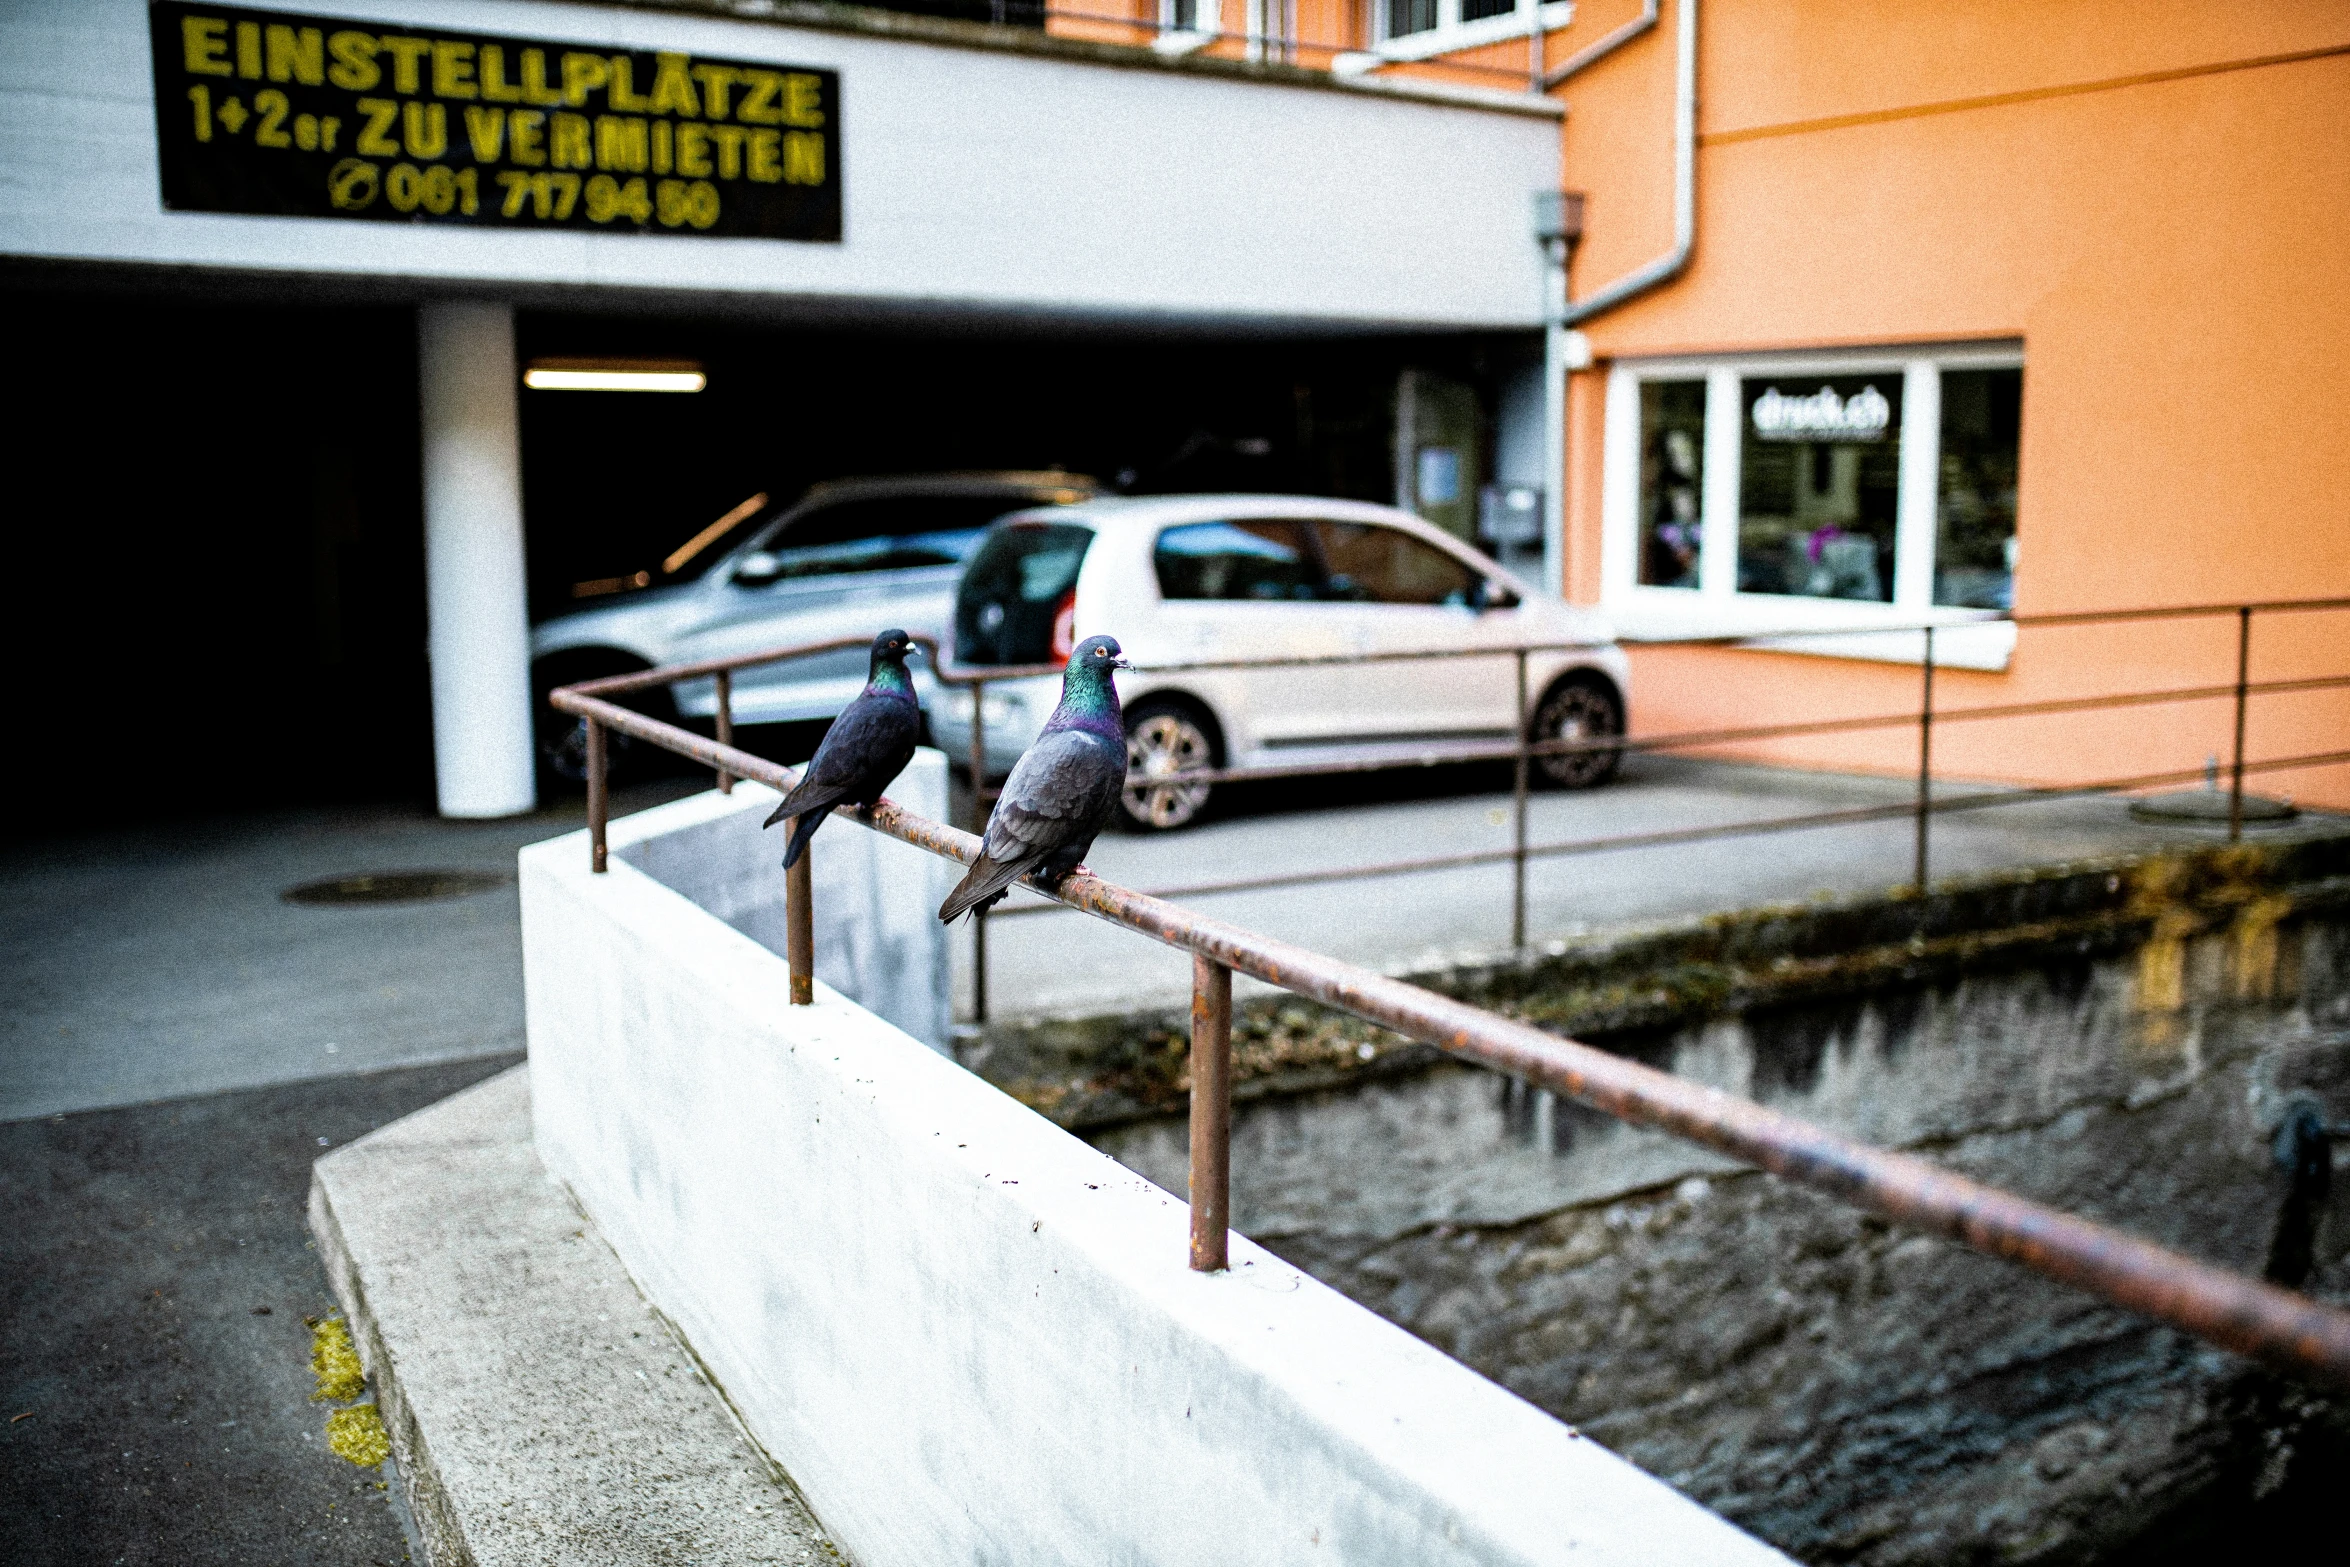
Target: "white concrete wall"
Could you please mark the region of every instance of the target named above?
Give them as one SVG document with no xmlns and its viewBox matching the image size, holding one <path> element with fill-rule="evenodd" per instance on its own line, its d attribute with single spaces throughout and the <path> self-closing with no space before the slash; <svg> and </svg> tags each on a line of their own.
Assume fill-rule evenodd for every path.
<svg viewBox="0 0 2350 1567">
<path fill-rule="evenodd" d="M 846 242 L 815 244 L 173 213 L 160 209 L 146 7 L 137 0 L 11 0 L 0 20 L 0 255 L 406 279 L 485 295 L 535 286 L 769 296 L 813 308 L 881 301 L 947 312 L 975 309 L 1268 322 L 1525 328 L 1540 320 L 1539 258 L 1529 233 L 1528 192 L 1559 183 L 1561 138 L 1556 118 L 1142 68 L 1123 68 L 667 12 L 520 0 L 304 0 L 310 14 L 829 67 L 842 73 Z"/>
<path fill-rule="evenodd" d="M 951 956 L 947 930 L 933 915 L 958 878 L 955 865 L 836 817 L 821 828 L 810 845 L 816 976 L 826 985 L 936 1050 L 949 1051 L 951 1043 Z M 709 792 L 613 822 L 607 833 L 612 856 L 644 872 L 781 957 L 787 952 L 786 876 L 780 867 L 787 826 L 760 827 L 780 797 L 764 785 L 739 780 L 732 795 Z M 949 810 L 947 766 L 943 752 L 923 747 L 888 791 L 898 804 L 937 821 Z"/>
<path fill-rule="evenodd" d="M 866 1567 L 948 1563 L 1385 1563 L 1766 1564 L 1784 1559 L 1472 1372 L 1239 1239 L 1229 1274 L 1188 1271 L 1183 1205 L 825 987 L 813 1007 L 788 1007 L 785 966 L 768 951 L 621 859 L 595 878 L 577 834 L 523 851 L 521 873 L 534 1118 L 541 1157 L 574 1191 L 646 1292 L 679 1326 L 832 1534 Z"/>
</svg>

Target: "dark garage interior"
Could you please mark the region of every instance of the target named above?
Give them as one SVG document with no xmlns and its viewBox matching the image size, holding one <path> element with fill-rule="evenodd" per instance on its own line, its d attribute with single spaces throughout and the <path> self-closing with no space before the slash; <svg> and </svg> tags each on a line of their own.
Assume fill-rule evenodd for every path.
<svg viewBox="0 0 2350 1567">
<path fill-rule="evenodd" d="M 431 777 L 413 308 L 181 302 L 18 289 L 10 297 L 24 359 L 47 373 L 13 423 L 24 582 L 48 590 L 9 617 L 9 652 L 26 681 L 20 743 L 82 764 L 24 769 L 19 786 L 53 824 L 92 822 L 127 808 L 148 816 L 357 801 L 430 805 Z M 576 606 L 575 585 L 640 572 L 755 492 L 786 501 L 822 478 L 994 468 L 1063 469 L 1136 491 L 1265 490 L 1390 499 L 1395 377 L 1408 364 L 1487 389 L 1513 345 L 1469 338 L 1367 339 L 840 330 L 526 312 L 517 320 L 520 357 L 659 356 L 702 364 L 708 389 L 692 395 L 521 392 L 530 609 L 534 622 Z"/>
</svg>

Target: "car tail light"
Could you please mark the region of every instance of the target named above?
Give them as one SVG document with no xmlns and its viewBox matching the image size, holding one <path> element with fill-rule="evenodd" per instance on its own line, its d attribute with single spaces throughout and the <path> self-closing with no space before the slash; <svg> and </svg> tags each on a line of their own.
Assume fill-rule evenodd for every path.
<svg viewBox="0 0 2350 1567">
<path fill-rule="evenodd" d="M 1051 632 L 1051 655 L 1053 659 L 1064 662 L 1072 655 L 1075 645 L 1074 624 L 1075 593 L 1073 588 L 1063 593 L 1054 609 Z"/>
</svg>

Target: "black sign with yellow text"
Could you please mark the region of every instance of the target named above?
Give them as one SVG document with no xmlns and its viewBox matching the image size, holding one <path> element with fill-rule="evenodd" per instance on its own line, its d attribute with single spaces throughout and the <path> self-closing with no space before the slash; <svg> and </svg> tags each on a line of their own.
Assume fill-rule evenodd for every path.
<svg viewBox="0 0 2350 1567">
<path fill-rule="evenodd" d="M 671 53 L 597 48 L 155 0 L 151 16 L 163 206 L 175 210 L 515 227 L 838 241 L 842 231 L 838 73 Z"/>
</svg>

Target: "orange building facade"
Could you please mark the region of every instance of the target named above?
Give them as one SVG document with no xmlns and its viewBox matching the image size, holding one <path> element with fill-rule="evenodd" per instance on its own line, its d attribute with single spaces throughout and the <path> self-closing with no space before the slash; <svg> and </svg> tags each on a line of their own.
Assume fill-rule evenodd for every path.
<svg viewBox="0 0 2350 1567">
<path fill-rule="evenodd" d="M 1586 197 L 1568 297 L 1579 303 L 1676 250 L 1676 95 L 1683 38 L 1694 35 L 1693 244 L 1676 275 L 1585 321 L 1565 340 L 1563 495 L 1547 567 L 1567 598 L 1606 606 L 1635 651 L 1634 730 L 1650 735 L 1916 710 L 1924 638 L 1886 628 L 1934 623 L 1938 709 L 2234 684 L 2238 617 L 2034 626 L 2035 615 L 2350 596 L 2350 7 L 2304 0 L 1840 5 L 1827 0 L 1705 0 L 1695 19 L 1675 0 L 1590 0 L 1480 14 L 1480 0 L 1224 0 L 1215 38 L 1177 28 L 1215 0 L 1159 0 L 1113 11 L 1139 28 L 1055 12 L 1054 30 L 1521 92 L 1540 71 L 1564 100 L 1564 183 Z M 2234 750 L 2234 702 L 2218 698 L 1946 724 L 1935 737 L 1937 773 L 2058 786 L 2228 765 Z M 2350 807 L 2350 765 L 2262 769 L 2261 761 L 2350 751 L 2350 691 L 2256 692 L 2247 705 L 2248 790 Z M 2350 613 L 2259 611 L 2252 617 L 2247 674 L 2255 686 L 2350 673 Z M 1916 767 L 1914 726 L 1737 747 L 1749 759 L 1886 773 Z M 1653 645 L 1694 636 L 1756 641 L 1703 647 Z"/>
<path fill-rule="evenodd" d="M 1582 326 L 1591 363 L 1569 382 L 1564 587 L 1571 598 L 1608 604 L 1628 636 L 1950 621 L 2009 606 L 2025 625 L 1942 632 L 1937 695 L 1950 708 L 2233 682 L 2237 617 L 2063 627 L 2030 625 L 2033 615 L 2350 596 L 2350 263 L 2350 7 L 2301 4 L 1892 4 L 1855 11 L 1816 0 L 1708 0 L 1698 29 L 1694 253 L 1681 276 Z M 1668 24 L 1581 74 L 1567 91 L 1565 178 L 1589 194 L 1571 294 L 1581 298 L 1672 247 L 1674 71 Z M 1883 635 L 1818 638 L 1821 652 L 1653 648 L 1637 656 L 1636 723 L 1653 732 L 1915 708 L 1919 638 Z M 2062 785 L 2196 767 L 2232 753 L 2233 702 L 2221 699 L 1949 725 L 1936 736 L 1938 772 Z M 2255 614 L 2248 669 L 2255 684 L 2350 673 L 2350 613 Z M 2258 694 L 2249 702 L 2245 754 L 2257 761 L 2350 750 L 2350 692 Z M 1916 765 L 1913 733 L 1881 731 L 1784 742 L 1748 754 L 1805 765 L 1897 772 Z M 2246 787 L 2336 806 L 2350 804 L 2350 767 L 2256 771 Z M 1625 0 L 1591 0 L 1557 50 L 1638 14 Z"/>
</svg>

